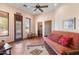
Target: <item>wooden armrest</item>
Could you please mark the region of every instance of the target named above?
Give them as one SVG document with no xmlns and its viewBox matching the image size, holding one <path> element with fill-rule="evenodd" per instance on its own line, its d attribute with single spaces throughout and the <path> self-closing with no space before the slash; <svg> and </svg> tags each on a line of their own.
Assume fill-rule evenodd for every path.
<svg viewBox="0 0 79 59">
<path fill-rule="evenodd" d="M 69 51 L 65 51 L 64 54 L 65 55 L 79 55 L 79 50 L 73 50 Z"/>
</svg>

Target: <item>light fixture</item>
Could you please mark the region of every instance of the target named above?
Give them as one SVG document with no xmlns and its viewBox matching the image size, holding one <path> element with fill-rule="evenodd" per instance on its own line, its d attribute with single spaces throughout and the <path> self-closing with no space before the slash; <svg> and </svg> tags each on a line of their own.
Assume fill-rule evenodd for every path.
<svg viewBox="0 0 79 59">
<path fill-rule="evenodd" d="M 54 5 L 55 6 L 57 6 L 56 2 Z"/>
<path fill-rule="evenodd" d="M 35 14 L 35 11 L 33 11 L 33 14 Z"/>
<path fill-rule="evenodd" d="M 28 5 L 27 8 L 28 8 L 32 7 Z"/>
</svg>

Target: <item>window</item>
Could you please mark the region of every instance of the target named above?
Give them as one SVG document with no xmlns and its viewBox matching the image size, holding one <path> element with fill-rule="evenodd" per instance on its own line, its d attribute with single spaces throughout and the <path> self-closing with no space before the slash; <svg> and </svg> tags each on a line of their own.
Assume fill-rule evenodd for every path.
<svg viewBox="0 0 79 59">
<path fill-rule="evenodd" d="M 0 36 L 8 36 L 9 34 L 9 13 L 1 11 L 0 12 Z"/>
<path fill-rule="evenodd" d="M 24 29 L 25 33 L 29 33 L 31 30 L 31 19 L 30 18 L 26 18 L 24 21 Z"/>
</svg>

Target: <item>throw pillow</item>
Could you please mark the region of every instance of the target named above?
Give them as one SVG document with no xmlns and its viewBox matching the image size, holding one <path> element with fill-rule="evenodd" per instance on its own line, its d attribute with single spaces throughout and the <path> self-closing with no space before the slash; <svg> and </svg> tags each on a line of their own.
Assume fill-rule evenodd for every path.
<svg viewBox="0 0 79 59">
<path fill-rule="evenodd" d="M 61 39 L 59 41 L 60 44 L 67 47 L 70 47 L 72 43 L 71 44 L 72 38 L 65 36 L 61 37 Z"/>
</svg>

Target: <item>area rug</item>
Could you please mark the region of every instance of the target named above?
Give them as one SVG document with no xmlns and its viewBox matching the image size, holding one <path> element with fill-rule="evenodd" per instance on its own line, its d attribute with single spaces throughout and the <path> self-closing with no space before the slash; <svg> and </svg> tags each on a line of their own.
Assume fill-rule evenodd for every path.
<svg viewBox="0 0 79 59">
<path fill-rule="evenodd" d="M 47 50 L 44 45 L 28 45 L 26 49 L 26 52 L 23 53 L 26 55 L 49 55 L 49 54 Z"/>
<path fill-rule="evenodd" d="M 42 52 L 43 51 L 39 49 L 35 49 L 29 53 L 33 54 L 31 55 L 40 55 Z"/>
</svg>

